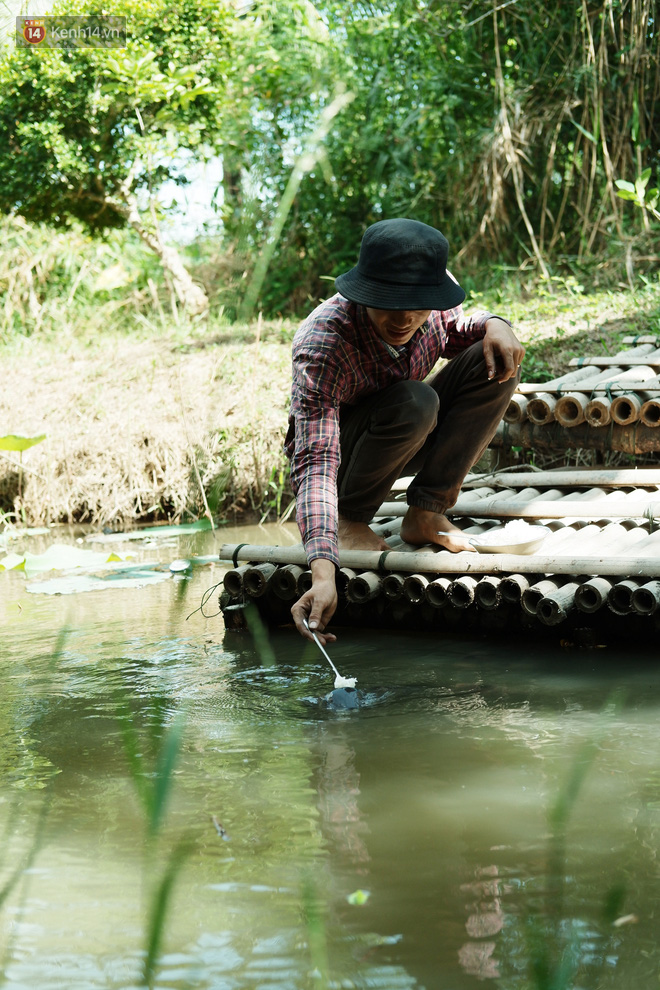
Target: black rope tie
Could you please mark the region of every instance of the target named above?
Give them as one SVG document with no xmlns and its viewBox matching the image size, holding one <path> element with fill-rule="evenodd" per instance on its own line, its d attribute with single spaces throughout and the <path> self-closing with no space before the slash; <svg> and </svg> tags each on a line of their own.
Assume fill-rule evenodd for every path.
<svg viewBox="0 0 660 990">
<path fill-rule="evenodd" d="M 242 543 L 237 545 L 233 553 L 232 558 L 232 564 L 235 570 L 238 565 L 238 554 L 242 548 L 249 545 L 248 543 Z"/>
<path fill-rule="evenodd" d="M 386 557 L 393 551 L 391 550 L 386 550 L 381 553 L 378 560 L 377 568 L 380 573 L 385 573 L 385 569 L 384 565 Z"/>
</svg>

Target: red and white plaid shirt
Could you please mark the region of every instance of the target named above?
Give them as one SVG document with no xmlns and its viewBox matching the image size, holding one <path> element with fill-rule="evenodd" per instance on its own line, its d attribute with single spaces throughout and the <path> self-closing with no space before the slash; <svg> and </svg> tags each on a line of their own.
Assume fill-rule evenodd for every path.
<svg viewBox="0 0 660 990">
<path fill-rule="evenodd" d="M 291 483 L 296 496 L 297 518 L 308 560 L 326 558 L 339 565 L 337 538 L 337 475 L 340 461 L 339 410 L 343 404 L 350 405 L 402 379 L 423 380 L 441 358 L 450 358 L 485 336 L 485 323 L 495 314 L 481 313 L 465 318 L 462 305 L 446 311 L 432 311 L 427 320 L 398 354 L 380 338 L 368 317 L 366 307 L 350 302 L 337 293 L 314 310 L 297 331 L 293 341 L 293 369 L 292 398 L 285 450 L 291 461 Z"/>
</svg>

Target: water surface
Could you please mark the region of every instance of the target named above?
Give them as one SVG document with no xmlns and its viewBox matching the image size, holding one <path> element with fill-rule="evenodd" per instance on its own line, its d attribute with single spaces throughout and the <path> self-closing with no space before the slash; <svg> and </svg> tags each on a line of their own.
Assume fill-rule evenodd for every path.
<svg viewBox="0 0 660 990">
<path fill-rule="evenodd" d="M 552 632 L 540 643 L 401 631 L 341 630 L 329 649 L 342 674 L 357 676 L 366 701 L 358 712 L 333 713 L 324 702 L 333 678 L 320 653 L 289 628 L 271 632 L 272 659 L 259 654 L 248 634 L 224 633 L 215 592 L 197 612 L 204 591 L 221 581 L 226 566 L 208 563 L 152 583 L 59 595 L 28 590 L 56 573 L 29 578 L 16 570 L 0 574 L 0 831 L 0 957 L 3 986 L 10 988 L 126 988 L 139 986 L 150 903 L 173 850 L 183 844 L 187 855 L 173 887 L 155 986 L 166 988 L 301 990 L 322 986 L 465 990 L 485 985 L 524 990 L 544 985 L 533 970 L 565 958 L 566 986 L 621 989 L 657 986 L 660 969 L 656 916 L 660 890 L 659 674 L 656 656 L 633 649 L 565 650 Z M 162 740 L 183 725 L 183 740 L 162 824 L 151 841 L 129 758 L 125 721 L 130 720 L 145 780 L 153 780 Z M 130 543 L 137 561 L 149 565 L 215 553 L 209 533 Z M 220 542 L 294 543 L 294 527 L 222 531 Z M 56 539 L 74 544 L 81 534 L 68 532 L 11 543 L 40 552 Z M 574 782 L 563 831 L 549 813 Z M 124 553 L 126 542 L 102 544 Z"/>
</svg>

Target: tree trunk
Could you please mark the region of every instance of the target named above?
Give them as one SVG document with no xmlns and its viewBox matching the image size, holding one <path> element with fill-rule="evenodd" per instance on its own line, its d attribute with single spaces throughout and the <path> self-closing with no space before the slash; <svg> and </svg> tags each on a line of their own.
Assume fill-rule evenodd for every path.
<svg viewBox="0 0 660 990">
<path fill-rule="evenodd" d="M 159 234 L 145 225 L 139 211 L 136 197 L 125 189 L 121 189 L 120 197 L 110 199 L 110 204 L 131 226 L 137 232 L 141 239 L 159 258 L 164 270 L 170 275 L 178 299 L 186 311 L 192 315 L 199 315 L 207 312 L 209 308 L 209 301 L 205 292 L 192 278 L 175 247 L 163 244 Z"/>
</svg>

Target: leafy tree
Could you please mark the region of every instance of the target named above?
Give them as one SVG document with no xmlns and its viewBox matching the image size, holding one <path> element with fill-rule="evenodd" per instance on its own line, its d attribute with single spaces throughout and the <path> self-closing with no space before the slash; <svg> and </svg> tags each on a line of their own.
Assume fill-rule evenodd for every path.
<svg viewBox="0 0 660 990">
<path fill-rule="evenodd" d="M 504 5 L 485 0 L 384 0 L 316 0 L 315 7 L 328 31 L 335 75 L 355 96 L 348 110 L 338 117 L 325 143 L 325 158 L 302 182 L 261 299 L 265 310 L 304 309 L 329 290 L 328 279 L 353 262 L 364 226 L 383 217 L 409 215 L 441 227 L 449 238 L 454 258 L 459 250 L 461 275 L 488 260 L 532 267 L 546 275 L 566 258 L 588 258 L 631 235 L 616 190 L 616 178 L 630 179 L 656 163 L 660 134 L 660 40 L 652 0 L 567 0 L 559 5 L 540 0 L 510 0 Z M 256 230 L 267 226 L 293 166 L 286 157 L 261 151 L 280 145 L 282 94 L 278 94 L 272 116 L 261 114 L 265 138 L 248 159 L 260 194 L 254 220 Z M 311 105 L 290 95 L 287 128 L 297 134 L 304 132 Z M 333 86 L 327 82 L 315 94 L 311 107 L 326 106 Z M 268 93 L 262 90 L 263 107 L 268 107 Z"/>
<path fill-rule="evenodd" d="M 6 50 L 0 57 L 0 211 L 21 213 L 28 220 L 66 226 L 74 217 L 92 232 L 129 224 L 158 255 L 180 300 L 194 313 L 204 312 L 208 304 L 205 292 L 192 280 L 175 248 L 162 242 L 158 221 L 158 189 L 167 179 L 185 183 L 185 152 L 204 158 L 216 154 L 232 93 L 227 81 L 237 19 L 228 4 L 214 0 L 180 0 L 174 5 L 162 0 L 107 0 L 104 12 L 127 15 L 128 41 L 125 50 Z M 63 0 L 52 12 L 81 14 L 92 10 L 91 0 Z"/>
</svg>

